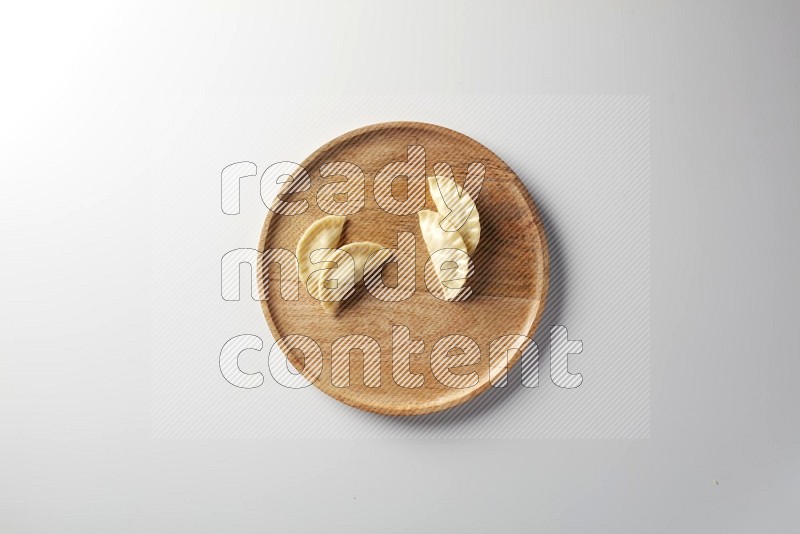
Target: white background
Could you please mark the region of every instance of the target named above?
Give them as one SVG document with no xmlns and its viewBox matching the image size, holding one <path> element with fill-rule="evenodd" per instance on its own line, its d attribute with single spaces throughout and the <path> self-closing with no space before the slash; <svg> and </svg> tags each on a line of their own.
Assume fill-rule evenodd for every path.
<svg viewBox="0 0 800 534">
<path fill-rule="evenodd" d="M 3 190 L 0 331 L 0 530 L 6 532 L 177 531 L 213 532 L 255 529 L 275 531 L 535 531 L 556 532 L 791 531 L 800 477 L 796 342 L 798 288 L 798 146 L 800 141 L 798 5 L 790 3 L 554 3 L 550 4 L 300 3 L 287 6 L 222 4 L 36 5 L 7 7 L 0 22 Z M 150 229 L 157 218 L 150 193 L 153 180 L 196 181 L 188 148 L 229 132 L 281 128 L 301 156 L 352 125 L 325 131 L 271 123 L 258 107 L 274 93 L 411 95 L 418 94 L 647 94 L 651 96 L 652 262 L 651 438 L 647 440 L 405 441 L 151 440 L 150 397 Z M 266 150 L 255 134 L 233 154 L 215 154 L 225 164 Z"/>
</svg>

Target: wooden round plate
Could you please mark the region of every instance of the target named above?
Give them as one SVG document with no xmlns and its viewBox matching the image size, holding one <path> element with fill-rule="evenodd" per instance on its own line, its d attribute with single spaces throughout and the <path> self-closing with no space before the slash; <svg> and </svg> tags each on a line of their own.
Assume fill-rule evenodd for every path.
<svg viewBox="0 0 800 534">
<path fill-rule="evenodd" d="M 497 156 L 475 140 L 444 127 L 417 122 L 393 122 L 368 126 L 345 134 L 324 145 L 301 163 L 311 177 L 311 189 L 282 197 L 286 200 L 308 199 L 309 208 L 302 214 L 289 216 L 268 212 L 261 235 L 259 250 L 282 248 L 294 252 L 301 235 L 312 222 L 327 215 L 316 205 L 316 193 L 323 184 L 345 179 L 341 177 L 321 178 L 320 167 L 328 162 L 345 161 L 358 165 L 366 175 L 366 204 L 363 210 L 348 216 L 339 246 L 353 241 L 371 241 L 396 249 L 400 230 L 414 233 L 416 240 L 416 290 L 410 299 L 399 302 L 383 302 L 362 291 L 335 316 L 324 314 L 320 304 L 301 286 L 299 301 L 280 298 L 278 283 L 263 284 L 263 280 L 277 280 L 277 268 L 261 275 L 262 309 L 275 340 L 294 334 L 306 335 L 318 344 L 323 354 L 322 374 L 312 383 L 333 398 L 360 409 L 390 415 L 419 415 L 447 409 L 473 398 L 490 387 L 489 347 L 492 341 L 509 333 L 532 337 L 543 311 L 548 284 L 548 255 L 543 225 L 531 197 L 513 171 Z M 456 181 L 463 185 L 468 166 L 476 161 L 485 165 L 485 179 L 476 203 L 481 223 L 481 241 L 472 256 L 475 270 L 469 281 L 473 294 L 463 302 L 442 302 L 428 292 L 424 279 L 424 268 L 429 256 L 420 233 L 418 215 L 398 216 L 380 210 L 372 194 L 375 175 L 389 163 L 407 160 L 409 145 L 421 145 L 425 151 L 426 175 L 432 175 L 434 163 L 445 162 L 451 166 Z M 480 362 L 450 369 L 453 374 L 479 376 L 475 386 L 458 388 L 443 385 L 432 372 L 431 352 L 438 340 L 454 334 L 470 337 L 480 349 Z M 355 334 L 370 336 L 380 345 L 380 386 L 365 386 L 362 351 L 351 350 L 349 363 L 350 377 L 348 387 L 337 387 L 332 380 L 332 368 L 343 363 L 332 361 L 332 344 L 337 338 Z M 425 377 L 421 387 L 402 387 L 393 378 L 392 326 L 407 326 L 412 339 L 424 341 L 424 353 L 412 355 L 405 369 Z M 290 350 L 287 359 L 298 371 L 305 374 L 305 356 L 298 350 Z M 521 351 L 510 351 L 508 369 L 520 359 Z M 387 286 L 393 286 L 390 266 L 383 275 Z M 436 210 L 426 187 L 426 209 Z M 445 358 L 453 359 L 464 352 L 454 348 Z"/>
</svg>

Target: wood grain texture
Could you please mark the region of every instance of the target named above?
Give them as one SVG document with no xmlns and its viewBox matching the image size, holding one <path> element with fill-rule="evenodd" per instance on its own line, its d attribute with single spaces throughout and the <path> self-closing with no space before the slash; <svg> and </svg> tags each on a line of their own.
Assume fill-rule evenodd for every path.
<svg viewBox="0 0 800 534">
<path fill-rule="evenodd" d="M 446 409 L 469 400 L 489 388 L 489 348 L 491 341 L 503 335 L 518 334 L 532 337 L 543 312 L 549 277 L 548 253 L 542 221 L 524 185 L 501 159 L 475 140 L 446 128 L 424 123 L 396 122 L 372 125 L 347 133 L 329 142 L 301 163 L 311 176 L 311 190 L 289 196 L 287 200 L 308 199 L 310 208 L 300 215 L 286 216 L 268 212 L 263 228 L 258 249 L 282 248 L 294 251 L 300 236 L 311 223 L 326 215 L 316 204 L 316 193 L 321 186 L 343 177 L 321 178 L 319 170 L 324 163 L 346 161 L 357 164 L 366 174 L 366 207 L 358 213 L 348 216 L 340 244 L 356 241 L 371 241 L 396 248 L 398 231 L 412 232 L 416 238 L 416 291 L 410 299 L 400 302 L 382 302 L 362 290 L 335 316 L 327 315 L 302 286 L 298 302 L 280 299 L 277 281 L 278 270 L 273 267 L 258 277 L 269 276 L 269 297 L 261 302 L 264 315 L 275 340 L 291 334 L 302 334 L 315 340 L 323 352 L 323 372 L 314 385 L 332 397 L 356 408 L 388 415 L 418 415 Z M 424 282 L 424 267 L 428 257 L 416 214 L 405 216 L 392 215 L 379 208 L 371 192 L 376 174 L 391 161 L 406 161 L 408 145 L 422 145 L 426 152 L 426 175 L 432 174 L 434 163 L 449 162 L 457 181 L 463 185 L 469 163 L 483 162 L 487 173 L 477 202 L 481 223 L 481 241 L 472 257 L 476 271 L 469 281 L 474 293 L 464 302 L 441 302 L 429 294 Z M 431 361 L 432 349 L 438 340 L 453 333 L 467 336 L 479 344 L 480 362 L 451 370 L 456 374 L 478 373 L 478 384 L 467 388 L 450 388 L 439 382 L 430 369 L 439 362 Z M 350 386 L 337 388 L 331 381 L 331 345 L 337 338 L 354 334 L 368 335 L 377 341 L 381 349 L 380 387 L 365 386 L 361 351 L 350 353 Z M 424 375 L 424 384 L 418 388 L 400 387 L 392 377 L 392 326 L 407 325 L 412 339 L 424 341 L 424 353 L 411 356 L 410 371 Z M 303 356 L 293 349 L 286 357 L 300 373 L 304 368 Z M 436 210 L 426 188 L 426 209 Z M 518 362 L 521 352 L 512 353 L 508 367 Z M 384 277 L 391 286 L 391 267 Z M 455 349 L 449 363 L 459 360 Z"/>
</svg>

